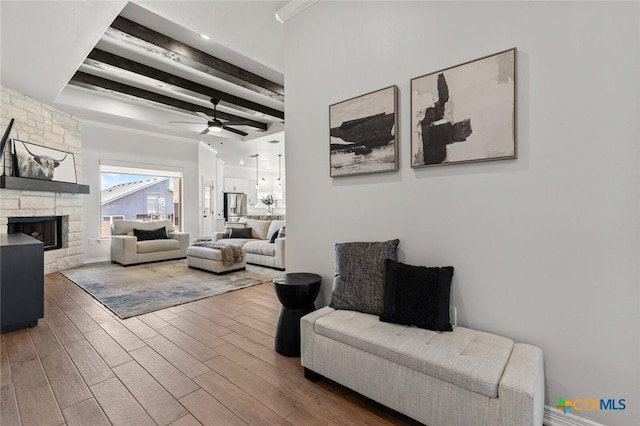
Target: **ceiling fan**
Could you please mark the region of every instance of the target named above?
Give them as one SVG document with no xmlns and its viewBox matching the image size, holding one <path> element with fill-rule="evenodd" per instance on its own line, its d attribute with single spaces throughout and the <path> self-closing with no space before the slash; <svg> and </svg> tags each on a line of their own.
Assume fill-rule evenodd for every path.
<svg viewBox="0 0 640 426">
<path fill-rule="evenodd" d="M 213 106 L 213 118 L 204 113 L 196 111 L 196 114 L 207 120 L 206 125 L 208 126 L 199 134 L 206 134 L 210 132 L 220 132 L 224 130 L 243 136 L 247 136 L 248 133 L 228 126 L 247 125 L 251 124 L 247 121 L 242 120 L 238 121 L 232 121 L 222 122 L 217 117 L 217 106 L 220 100 L 216 99 L 211 99 Z M 201 122 L 170 121 L 170 123 L 184 123 L 195 124 L 193 123 L 201 124 Z"/>
</svg>

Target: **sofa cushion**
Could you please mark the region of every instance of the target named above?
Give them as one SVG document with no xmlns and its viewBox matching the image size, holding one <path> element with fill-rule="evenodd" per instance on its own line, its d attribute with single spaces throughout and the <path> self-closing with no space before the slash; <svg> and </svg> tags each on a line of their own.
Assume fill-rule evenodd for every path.
<svg viewBox="0 0 640 426">
<path fill-rule="evenodd" d="M 150 230 L 145 230 L 134 228 L 133 231 L 134 236 L 136 237 L 138 241 L 154 240 L 159 239 L 167 239 L 169 238 L 165 227 L 161 227 L 156 229 Z"/>
<path fill-rule="evenodd" d="M 246 243 L 243 247 L 247 253 L 249 253 L 267 256 L 275 256 L 276 249 L 274 244 L 267 241 L 255 240 Z"/>
<path fill-rule="evenodd" d="M 353 311 L 336 310 L 316 320 L 313 330 L 318 334 L 429 375 L 473 392 L 479 393 L 491 398 L 496 398 L 498 394 L 498 385 L 514 346 L 514 341 L 500 336 L 456 326 L 452 333 L 440 333 L 419 328 L 381 322 L 377 316 Z"/>
<path fill-rule="evenodd" d="M 252 228 L 251 237 L 254 238 L 264 240 L 267 238 L 267 234 L 270 225 L 272 221 L 268 220 L 258 220 L 254 219 L 240 218 L 239 222 L 247 224 L 245 226 Z"/>
<path fill-rule="evenodd" d="M 285 222 L 284 220 L 273 220 L 270 225 L 267 232 L 267 237 L 264 239 L 271 241 L 274 235 L 277 235 L 280 229 L 284 226 Z"/>
<path fill-rule="evenodd" d="M 144 230 L 150 230 L 157 229 L 164 226 L 168 231 L 173 231 L 175 227 L 170 220 L 163 220 L 146 222 L 127 220 L 119 220 L 113 222 L 112 229 L 112 235 L 133 235 L 133 228 Z"/>
<path fill-rule="evenodd" d="M 388 259 L 386 259 L 386 285 L 384 291 L 384 306 L 383 313 L 379 316 L 382 321 L 415 326 L 436 331 L 452 331 L 449 314 L 450 290 L 454 267 L 428 267 L 408 265 Z"/>
<path fill-rule="evenodd" d="M 252 238 L 252 229 L 247 227 L 248 228 L 234 228 L 230 229 L 229 239 L 230 238 L 241 238 L 243 239 L 248 238 Z"/>
<path fill-rule="evenodd" d="M 226 238 L 224 239 L 220 239 L 215 243 L 217 244 L 226 245 L 230 245 L 243 246 L 247 243 L 253 241 L 260 241 L 250 238 Z"/>
<path fill-rule="evenodd" d="M 336 309 L 343 309 L 352 310 L 379 315 L 383 312 L 383 302 L 386 270 L 385 261 L 388 257 L 393 260 L 397 260 L 397 247 L 400 241 L 396 239 L 384 242 L 360 242 L 340 243 L 335 245 L 336 259 L 336 273 L 330 306 Z"/>
<path fill-rule="evenodd" d="M 161 251 L 176 250 L 180 249 L 180 244 L 178 240 L 174 239 L 155 239 L 157 240 L 137 241 L 137 253 L 149 253 Z"/>
</svg>

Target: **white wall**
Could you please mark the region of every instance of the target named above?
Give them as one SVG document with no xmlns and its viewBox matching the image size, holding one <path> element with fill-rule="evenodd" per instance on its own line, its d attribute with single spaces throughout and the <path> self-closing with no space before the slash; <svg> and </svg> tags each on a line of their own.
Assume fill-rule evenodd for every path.
<svg viewBox="0 0 640 426">
<path fill-rule="evenodd" d="M 400 239 L 400 260 L 414 265 L 455 265 L 452 304 L 458 307 L 459 324 L 496 333 L 543 348 L 545 355 L 547 405 L 553 406 L 559 398 L 626 398 L 628 409 L 622 412 L 573 411 L 578 415 L 609 425 L 640 424 L 639 278 L 640 230 L 638 95 L 638 3 L 513 2 L 318 2 L 285 24 L 287 171 L 287 270 L 317 272 L 323 276 L 323 300 L 329 302 L 336 241 Z M 518 50 L 517 108 L 519 159 L 421 169 L 410 169 L 410 79 L 515 46 Z M 400 127 L 400 168 L 398 172 L 331 179 L 329 175 L 328 105 L 393 84 L 399 85 Z"/>
<path fill-rule="evenodd" d="M 144 132 L 134 132 L 108 126 L 97 125 L 92 122 L 84 122 L 82 128 L 83 147 L 83 183 L 90 185 L 91 193 L 83 199 L 84 233 L 84 256 L 85 262 L 109 259 L 109 240 L 100 241 L 99 232 L 100 204 L 100 182 L 99 169 L 100 161 L 118 162 L 126 165 L 181 171 L 183 175 L 183 230 L 189 232 L 194 236 L 198 235 L 200 223 L 199 206 L 198 147 L 197 142 L 166 137 L 160 134 L 156 135 Z"/>
</svg>

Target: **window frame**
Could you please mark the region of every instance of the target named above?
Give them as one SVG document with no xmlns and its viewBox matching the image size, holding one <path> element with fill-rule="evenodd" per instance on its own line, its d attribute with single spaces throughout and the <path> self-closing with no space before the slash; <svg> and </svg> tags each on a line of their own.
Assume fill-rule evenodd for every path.
<svg viewBox="0 0 640 426">
<path fill-rule="evenodd" d="M 179 231 L 184 230 L 184 177 L 181 169 L 172 169 L 156 166 L 137 164 L 130 164 L 124 165 L 113 162 L 105 162 L 101 161 L 99 165 L 99 179 L 98 214 L 99 219 L 98 224 L 98 234 L 100 240 L 110 240 L 110 235 L 106 237 L 102 235 L 102 220 L 103 216 L 102 207 L 102 191 L 107 188 L 102 187 L 102 174 L 112 174 L 136 175 L 175 178 L 179 178 L 179 192 L 178 211 L 174 211 L 173 216 L 178 215 L 179 222 L 175 229 Z M 124 215 L 106 215 L 115 217 Z"/>
</svg>

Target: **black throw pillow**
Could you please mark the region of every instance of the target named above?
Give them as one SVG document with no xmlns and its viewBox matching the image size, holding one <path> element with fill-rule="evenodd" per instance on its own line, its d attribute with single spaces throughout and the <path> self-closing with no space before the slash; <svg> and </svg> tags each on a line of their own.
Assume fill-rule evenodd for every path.
<svg viewBox="0 0 640 426">
<path fill-rule="evenodd" d="M 149 230 L 133 229 L 134 236 L 137 237 L 138 241 L 152 240 L 163 239 L 167 239 L 169 238 L 166 231 L 166 227 L 156 228 L 158 229 Z"/>
<path fill-rule="evenodd" d="M 274 232 L 272 236 L 271 235 L 270 243 L 275 243 L 275 240 L 278 238 L 279 232 Z"/>
<path fill-rule="evenodd" d="M 230 228 L 230 233 L 229 238 L 240 238 L 245 239 L 252 238 L 251 233 L 251 228 L 232 228 L 231 230 Z"/>
<path fill-rule="evenodd" d="M 383 303 L 386 271 L 385 258 L 397 260 L 397 248 L 399 243 L 398 239 L 381 242 L 355 242 L 339 243 L 335 245 L 336 261 L 336 272 L 330 306 L 335 309 L 353 310 L 380 316 L 383 311 Z"/>
<path fill-rule="evenodd" d="M 428 267 L 407 265 L 387 258 L 386 263 L 386 283 L 384 297 L 384 308 L 380 320 L 386 322 L 417 326 L 417 327 L 436 331 L 453 331 L 449 315 L 450 289 L 454 267 Z"/>
</svg>

